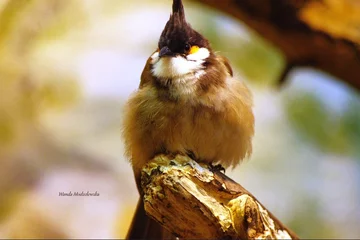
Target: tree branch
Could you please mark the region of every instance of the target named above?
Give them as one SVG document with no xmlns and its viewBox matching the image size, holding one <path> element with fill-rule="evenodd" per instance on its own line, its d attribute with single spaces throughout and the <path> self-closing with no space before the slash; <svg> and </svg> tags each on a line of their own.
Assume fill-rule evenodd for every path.
<svg viewBox="0 0 360 240">
<path fill-rule="evenodd" d="M 307 66 L 316 68 L 329 73 L 339 78 L 344 82 L 360 90 L 360 35 L 358 30 L 360 25 L 360 19 L 351 16 L 360 16 L 360 5 L 350 0 L 335 1 L 317 0 L 224 0 L 220 1 L 216 0 L 194 0 L 208 5 L 233 16 L 242 21 L 280 49 L 284 54 L 290 67 L 302 66 Z"/>
<path fill-rule="evenodd" d="M 241 186 L 220 172 L 211 170 L 207 165 L 198 163 L 187 157 L 179 155 L 175 157 L 170 157 L 160 154 L 144 167 L 142 173 L 142 188 L 144 192 L 144 203 L 146 212 L 168 230 L 180 238 L 219 239 L 229 238 L 234 239 L 267 238 L 275 239 L 299 239 L 296 235 L 287 228 L 260 203 L 254 196 Z"/>
</svg>

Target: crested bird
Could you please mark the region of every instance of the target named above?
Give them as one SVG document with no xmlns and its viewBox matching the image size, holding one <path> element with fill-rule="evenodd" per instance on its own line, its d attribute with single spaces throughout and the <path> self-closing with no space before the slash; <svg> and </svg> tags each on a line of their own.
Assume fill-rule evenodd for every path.
<svg viewBox="0 0 360 240">
<path fill-rule="evenodd" d="M 145 164 L 158 154 L 182 154 L 187 155 L 199 162 L 211 164 L 220 164 L 225 167 L 235 166 L 252 153 L 252 138 L 254 134 L 254 117 L 252 109 L 252 94 L 242 80 L 235 76 L 228 59 L 213 51 L 208 40 L 198 32 L 194 30 L 186 20 L 182 0 L 173 0 L 172 11 L 158 42 L 158 47 L 148 59 L 143 70 L 139 87 L 137 91 L 131 95 L 125 106 L 122 132 L 125 144 L 125 153 L 131 163 L 138 189 L 142 199 L 141 180 L 141 170 Z M 161 238 L 161 227 L 153 220 L 146 216 L 142 200 L 140 199 L 133 222 L 127 238 Z"/>
</svg>

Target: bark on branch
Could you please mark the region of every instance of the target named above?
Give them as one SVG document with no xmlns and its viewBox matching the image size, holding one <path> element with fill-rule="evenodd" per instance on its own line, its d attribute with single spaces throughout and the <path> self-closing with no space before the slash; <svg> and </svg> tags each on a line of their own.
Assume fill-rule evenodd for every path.
<svg viewBox="0 0 360 240">
<path fill-rule="evenodd" d="M 344 82 L 360 90 L 360 34 L 359 30 L 360 22 L 360 6 L 357 1 L 349 0 L 334 1 L 326 0 L 211 0 L 192 0 L 206 4 L 233 16 L 242 21 L 280 49 L 284 54 L 287 60 L 288 64 L 285 68 L 285 73 L 282 78 L 286 78 L 287 72 L 294 67 L 301 66 L 308 66 L 320 69 L 337 77 Z"/>
<path fill-rule="evenodd" d="M 159 155 L 143 168 L 142 177 L 142 188 L 144 192 L 144 203 L 146 212 L 170 232 L 181 238 L 204 239 L 246 239 L 259 238 L 282 239 L 298 239 L 298 237 L 286 227 L 273 215 L 250 193 L 240 185 L 218 171 L 213 171 L 206 165 L 198 163 L 187 157 L 178 155 L 174 157 Z"/>
</svg>

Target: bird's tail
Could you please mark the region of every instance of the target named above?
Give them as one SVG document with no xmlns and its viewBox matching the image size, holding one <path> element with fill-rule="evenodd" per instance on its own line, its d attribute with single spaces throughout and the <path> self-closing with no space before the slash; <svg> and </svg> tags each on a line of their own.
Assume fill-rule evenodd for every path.
<svg viewBox="0 0 360 240">
<path fill-rule="evenodd" d="M 126 238 L 127 239 L 174 239 L 174 237 L 158 223 L 157 222 L 146 215 L 142 198 L 139 199 L 134 216 L 128 232 Z"/>
</svg>

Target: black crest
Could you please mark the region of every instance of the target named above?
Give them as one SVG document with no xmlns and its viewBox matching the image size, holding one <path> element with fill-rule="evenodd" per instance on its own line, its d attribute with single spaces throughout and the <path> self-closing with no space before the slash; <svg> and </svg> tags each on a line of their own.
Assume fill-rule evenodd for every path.
<svg viewBox="0 0 360 240">
<path fill-rule="evenodd" d="M 159 49 L 166 47 L 170 49 L 172 53 L 182 54 L 186 52 L 187 45 L 196 45 L 202 47 L 210 48 L 208 40 L 204 38 L 201 34 L 196 31 L 186 22 L 184 8 L 181 0 L 173 0 L 172 13 L 161 35 L 158 45 Z"/>
</svg>

